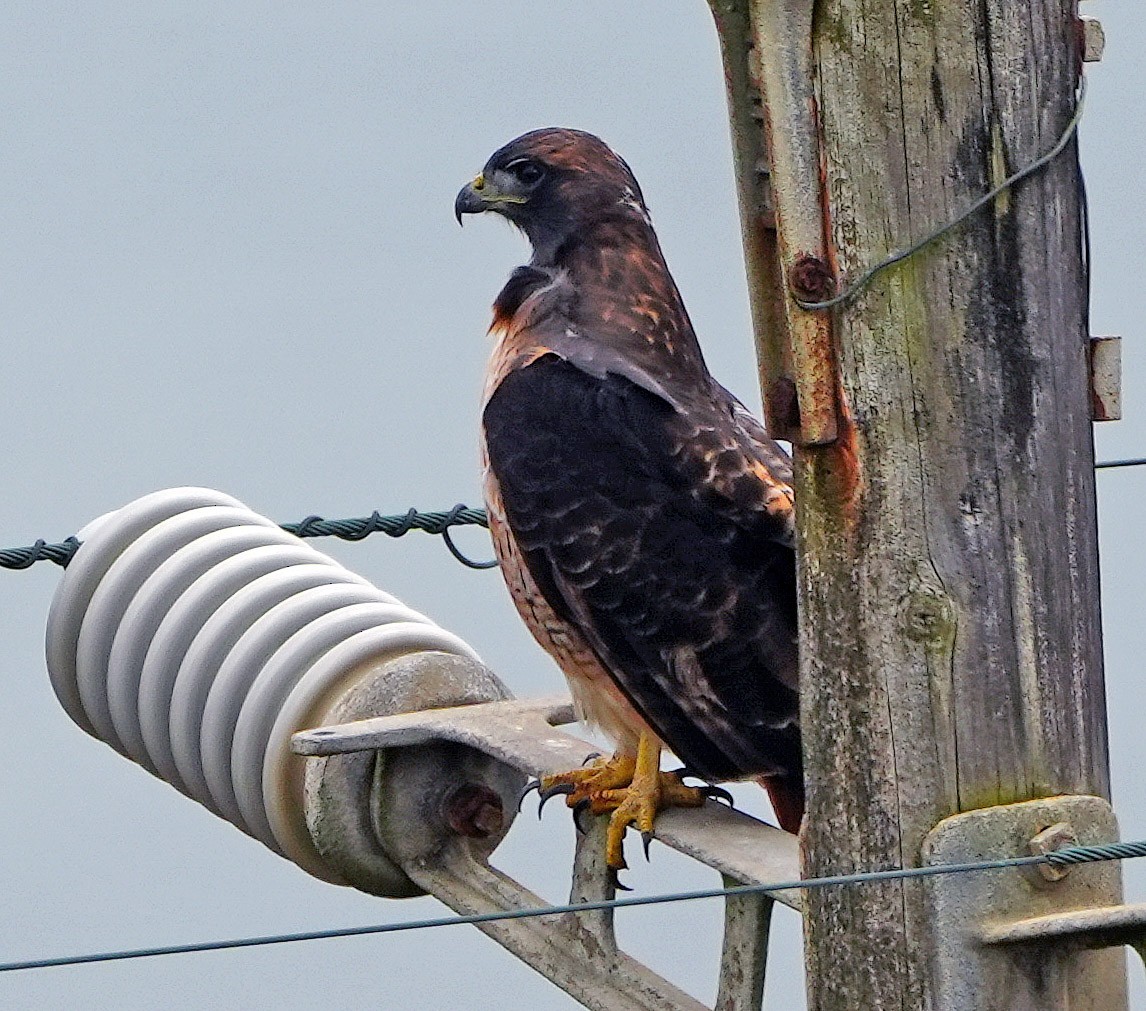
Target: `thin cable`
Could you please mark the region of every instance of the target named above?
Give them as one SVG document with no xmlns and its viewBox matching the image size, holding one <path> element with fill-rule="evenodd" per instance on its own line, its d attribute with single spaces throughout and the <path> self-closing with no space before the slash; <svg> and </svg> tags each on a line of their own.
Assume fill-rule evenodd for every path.
<svg viewBox="0 0 1146 1011">
<path fill-rule="evenodd" d="M 1083 323 L 1082 334 L 1091 334 L 1090 323 L 1090 312 L 1093 286 L 1089 204 L 1088 194 L 1084 174 L 1080 164 L 1078 172 L 1079 192 L 1081 256 L 1084 279 Z"/>
<path fill-rule="evenodd" d="M 484 562 L 475 562 L 462 553 L 455 544 L 449 532 L 449 526 L 456 524 L 456 517 L 466 511 L 467 507 L 459 502 L 450 512 L 443 523 L 441 534 L 442 538 L 453 557 L 467 567 L 479 570 L 497 567 L 498 563 L 497 558 Z M 482 518 L 488 528 L 488 521 L 483 511 Z"/>
<path fill-rule="evenodd" d="M 360 540 L 375 532 L 381 532 L 393 537 L 403 536 L 412 529 L 419 529 L 431 534 L 441 535 L 450 553 L 460 562 L 470 568 L 479 569 L 493 568 L 498 564 L 496 559 L 486 562 L 476 562 L 470 559 L 457 548 L 449 532 L 450 527 L 468 525 L 489 526 L 485 510 L 470 508 L 460 502 L 447 512 L 418 513 L 413 507 L 401 516 L 381 516 L 376 510 L 370 517 L 340 520 L 326 520 L 318 516 L 310 516 L 297 523 L 281 524 L 282 529 L 301 537 L 333 536 L 352 541 Z"/>
<path fill-rule="evenodd" d="M 1086 77 L 1080 77 L 1074 113 L 1054 147 L 1024 168 L 1010 176 L 985 195 L 979 198 L 958 216 L 903 250 L 896 252 L 869 268 L 842 292 L 827 300 L 815 302 L 805 301 L 793 295 L 794 300 L 802 308 L 810 311 L 827 310 L 850 300 L 871 281 L 874 276 L 887 268 L 908 258 L 930 243 L 946 234 L 1018 182 L 1042 168 L 1057 157 L 1065 148 L 1078 127 L 1082 115 L 1086 91 Z"/>
<path fill-rule="evenodd" d="M 987 861 L 847 874 L 800 880 L 644 896 L 632 896 L 596 901 L 476 914 L 447 916 L 393 923 L 125 950 L 0 963 L 0 972 L 54 967 L 316 940 L 389 933 L 462 925 L 472 925 L 575 913 L 798 889 L 806 890 L 854 884 L 867 884 L 951 874 L 981 872 L 1046 864 L 1063 867 L 1089 862 L 1129 859 L 1146 856 L 1146 841 L 1066 848 L 1047 854 Z"/>
<path fill-rule="evenodd" d="M 1099 462 L 1095 464 L 1095 469 L 1108 469 L 1130 467 L 1140 466 L 1146 464 L 1146 458 L 1131 458 L 1127 459 L 1123 459 Z"/>
</svg>

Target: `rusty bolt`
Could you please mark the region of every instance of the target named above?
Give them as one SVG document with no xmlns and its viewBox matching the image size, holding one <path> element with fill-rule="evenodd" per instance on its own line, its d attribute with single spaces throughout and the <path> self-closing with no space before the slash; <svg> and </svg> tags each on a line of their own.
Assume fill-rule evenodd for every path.
<svg viewBox="0 0 1146 1011">
<path fill-rule="evenodd" d="M 823 301 L 832 297 L 835 290 L 834 278 L 828 266 L 820 258 L 806 254 L 798 257 L 792 266 L 790 273 L 790 284 L 793 292 L 798 299 L 809 302 Z"/>
<path fill-rule="evenodd" d="M 504 815 L 501 797 L 486 785 L 475 783 L 465 783 L 451 790 L 443 800 L 442 811 L 445 822 L 456 834 L 470 838 L 485 839 L 501 831 L 504 823 Z"/>
<path fill-rule="evenodd" d="M 1060 822 L 1052 825 L 1036 834 L 1031 840 L 1029 846 L 1032 855 L 1043 855 L 1065 848 L 1079 845 L 1078 837 L 1070 824 L 1066 822 Z M 1070 868 L 1041 863 L 1036 868 L 1045 881 L 1055 882 L 1060 881 L 1068 875 Z"/>
</svg>

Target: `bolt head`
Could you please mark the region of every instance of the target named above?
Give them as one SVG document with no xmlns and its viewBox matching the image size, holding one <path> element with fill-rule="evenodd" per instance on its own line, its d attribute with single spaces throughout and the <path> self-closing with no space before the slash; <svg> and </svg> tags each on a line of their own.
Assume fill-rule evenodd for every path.
<svg viewBox="0 0 1146 1011">
<path fill-rule="evenodd" d="M 504 812 L 500 795 L 482 783 L 464 783 L 447 793 L 442 806 L 443 819 L 452 831 L 461 836 L 478 839 L 486 839 L 500 832 L 504 825 Z"/>
<path fill-rule="evenodd" d="M 1043 855 L 1062 849 L 1079 845 L 1079 840 L 1072 826 L 1065 821 L 1051 825 L 1038 833 L 1031 839 L 1029 846 L 1032 855 Z M 1043 879 L 1050 882 L 1060 881 L 1069 874 L 1071 868 L 1054 866 L 1047 864 L 1039 864 L 1036 869 Z"/>
<path fill-rule="evenodd" d="M 824 261 L 813 255 L 802 255 L 797 258 L 791 268 L 789 281 L 792 289 L 797 298 L 810 302 L 827 300 L 834 294 L 835 284 L 832 272 Z"/>
</svg>

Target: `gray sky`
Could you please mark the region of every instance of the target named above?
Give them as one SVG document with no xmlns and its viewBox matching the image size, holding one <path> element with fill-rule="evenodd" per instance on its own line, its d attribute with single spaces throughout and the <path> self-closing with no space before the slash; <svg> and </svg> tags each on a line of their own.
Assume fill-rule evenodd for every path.
<svg viewBox="0 0 1146 1011">
<path fill-rule="evenodd" d="M 154 3 L 5 5 L 0 12 L 0 238 L 0 321 L 7 356 L 0 399 L 7 491 L 0 505 L 0 547 L 64 538 L 92 518 L 151 490 L 190 483 L 219 488 L 278 521 L 477 503 L 476 419 L 489 304 L 509 270 L 528 255 L 520 237 L 485 219 L 459 232 L 451 214 L 454 194 L 497 146 L 530 127 L 567 124 L 601 134 L 635 169 L 714 373 L 747 402 L 758 404 L 720 65 L 705 3 L 314 4 L 172 0 Z M 54 701 L 43 665 L 43 626 L 59 570 L 44 564 L 0 577 L 0 705 L 9 738 L 0 786 L 0 870 L 6 887 L 0 960 L 415 918 L 441 911 L 431 899 L 387 902 L 317 882 L 76 729 Z M 0 976 L 0 1006 L 15 1008 L 443 1007 L 564 1009 L 574 1003 L 470 927 Z M 1098 426 L 1099 457 L 1146 455 L 1146 364 L 1141 355 L 1143 212 L 1142 26 L 1123 5 L 1095 0 L 1109 37 L 1106 61 L 1094 67 L 1082 137 L 1093 224 L 1095 333 L 1123 333 L 1127 422 Z M 496 574 L 463 570 L 434 538 L 317 545 L 469 641 L 519 696 L 553 692 L 561 678 L 518 623 Z M 1114 794 L 1125 838 L 1146 838 L 1146 738 L 1137 722 L 1146 546 L 1139 532 L 1146 468 L 1099 475 Z M 720 910 L 710 903 L 628 912 L 619 928 L 630 949 L 706 1000 L 713 996 Z M 565 895 L 572 829 L 555 806 L 542 822 L 521 817 L 496 860 L 553 901 Z M 781 912 L 769 975 L 774 1008 L 802 1006 L 798 922 Z M 713 885 L 714 875 L 657 846 L 652 867 L 635 866 L 632 883 L 645 892 Z M 1146 899 L 1146 868 L 1127 866 L 1128 897 Z M 458 540 L 476 557 L 490 554 L 485 534 L 464 530 Z M 750 809 L 764 809 L 753 788 L 739 792 Z"/>
</svg>

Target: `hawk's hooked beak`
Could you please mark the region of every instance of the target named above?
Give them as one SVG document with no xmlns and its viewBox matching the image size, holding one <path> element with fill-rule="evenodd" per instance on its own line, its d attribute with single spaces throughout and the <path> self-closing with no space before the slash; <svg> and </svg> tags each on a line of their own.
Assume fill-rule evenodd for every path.
<svg viewBox="0 0 1146 1011">
<path fill-rule="evenodd" d="M 482 172 L 475 179 L 462 188 L 455 201 L 455 216 L 459 224 L 462 224 L 462 215 L 480 213 L 491 210 L 498 210 L 508 204 L 523 204 L 528 199 L 525 195 L 504 190 Z"/>
<path fill-rule="evenodd" d="M 479 173 L 474 180 L 464 186 L 459 192 L 456 198 L 454 208 L 455 216 L 460 226 L 462 222 L 462 215 L 467 214 L 480 213 L 488 209 L 484 198 L 489 196 L 490 187 L 486 184 L 483 173 Z"/>
</svg>

